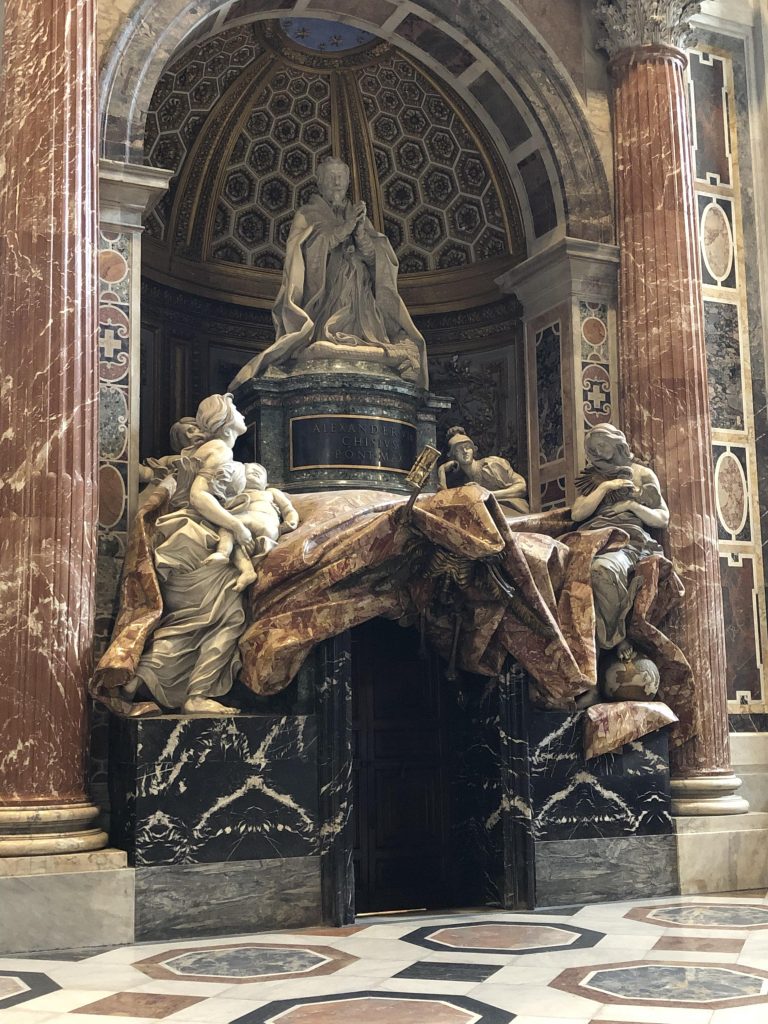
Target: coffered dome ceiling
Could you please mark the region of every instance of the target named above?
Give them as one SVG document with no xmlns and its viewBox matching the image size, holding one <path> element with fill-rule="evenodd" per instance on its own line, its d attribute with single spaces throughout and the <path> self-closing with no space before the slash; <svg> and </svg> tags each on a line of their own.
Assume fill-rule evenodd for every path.
<svg viewBox="0 0 768 1024">
<path fill-rule="evenodd" d="M 493 277 L 525 258 L 525 242 L 517 198 L 491 140 L 458 96 L 413 58 L 397 48 L 347 26 L 296 19 L 239 25 L 190 46 L 167 70 L 156 88 L 148 115 L 145 140 L 146 162 L 177 171 L 170 192 L 147 220 L 146 272 L 172 285 L 253 305 L 270 305 L 279 287 L 285 244 L 293 213 L 316 189 L 314 177 L 319 160 L 332 153 L 342 156 L 352 167 L 352 197 L 365 199 L 373 224 L 388 235 L 400 262 L 401 291 L 413 312 L 466 307 L 495 298 Z"/>
</svg>

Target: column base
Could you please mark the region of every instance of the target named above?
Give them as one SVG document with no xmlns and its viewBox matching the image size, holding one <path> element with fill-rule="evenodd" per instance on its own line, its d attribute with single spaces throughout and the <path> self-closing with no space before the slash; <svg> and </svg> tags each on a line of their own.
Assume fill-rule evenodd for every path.
<svg viewBox="0 0 768 1024">
<path fill-rule="evenodd" d="M 0 806 L 0 857 L 21 857 L 35 855 L 78 853 L 93 851 L 107 847 L 108 835 L 93 824 L 100 812 L 96 806 L 87 802 L 74 804 L 55 804 Z"/>
<path fill-rule="evenodd" d="M 749 812 L 749 804 L 743 797 L 736 795 L 736 790 L 742 785 L 742 780 L 733 774 L 727 775 L 697 776 L 678 778 L 673 778 L 670 783 L 672 799 L 672 816 L 701 816 L 743 814 Z"/>
</svg>

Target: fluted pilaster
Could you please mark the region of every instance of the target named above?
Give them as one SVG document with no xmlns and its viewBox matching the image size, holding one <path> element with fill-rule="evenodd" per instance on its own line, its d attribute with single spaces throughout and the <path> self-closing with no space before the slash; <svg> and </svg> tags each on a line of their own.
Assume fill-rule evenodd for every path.
<svg viewBox="0 0 768 1024">
<path fill-rule="evenodd" d="M 0 467 L 0 789 L 0 856 L 96 849 L 106 844 L 106 835 L 91 826 L 97 812 L 85 794 L 86 703 L 85 685 L 91 666 L 95 553 L 97 421 L 96 217 L 97 213 L 95 0 L 7 0 L 3 32 L 4 73 L 0 95 L 0 279 L 4 284 L 0 298 Z"/>
</svg>

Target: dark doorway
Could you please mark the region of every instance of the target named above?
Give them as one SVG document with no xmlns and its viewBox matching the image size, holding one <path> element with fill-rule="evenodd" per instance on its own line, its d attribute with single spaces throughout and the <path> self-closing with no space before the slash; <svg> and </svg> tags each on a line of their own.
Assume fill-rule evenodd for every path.
<svg viewBox="0 0 768 1024">
<path fill-rule="evenodd" d="M 357 913 L 445 906 L 449 901 L 449 814 L 445 694 L 440 663 L 432 651 L 420 657 L 418 632 L 385 619 L 375 619 L 352 631 L 352 715 L 355 902 Z"/>
</svg>

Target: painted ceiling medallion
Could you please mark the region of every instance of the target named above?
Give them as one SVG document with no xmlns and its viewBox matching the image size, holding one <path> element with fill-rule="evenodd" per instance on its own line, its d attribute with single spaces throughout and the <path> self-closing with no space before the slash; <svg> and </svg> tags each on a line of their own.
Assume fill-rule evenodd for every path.
<svg viewBox="0 0 768 1024">
<path fill-rule="evenodd" d="M 349 51 L 373 42 L 377 38 L 372 34 L 344 23 L 308 18 L 281 18 L 280 27 L 290 40 L 306 49 L 321 53 L 339 53 Z"/>
</svg>

